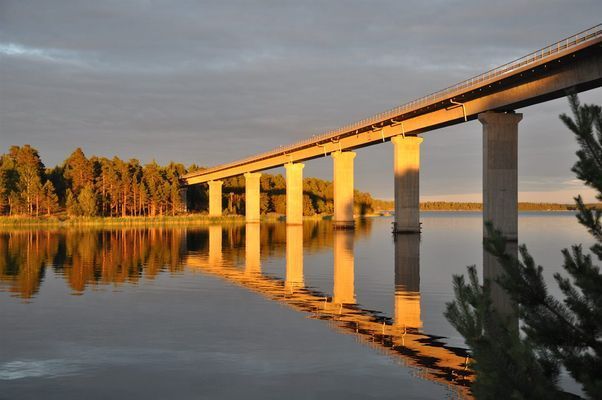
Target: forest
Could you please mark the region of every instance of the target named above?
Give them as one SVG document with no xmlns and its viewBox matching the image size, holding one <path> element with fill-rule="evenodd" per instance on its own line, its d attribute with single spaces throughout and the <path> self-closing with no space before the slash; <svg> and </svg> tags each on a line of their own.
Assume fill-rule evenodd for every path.
<svg viewBox="0 0 602 400">
<path fill-rule="evenodd" d="M 135 159 L 123 160 L 117 157 L 109 158 L 85 155 L 81 148 L 77 148 L 63 163 L 51 168 L 45 167 L 36 149 L 29 145 L 10 147 L 8 153 L 0 155 L 0 216 L 31 216 L 35 217 L 59 215 L 70 217 L 96 217 L 163 216 L 181 214 L 186 207 L 191 213 L 203 213 L 208 207 L 207 184 L 194 185 L 187 192 L 187 208 L 182 202 L 180 183 L 180 175 L 200 169 L 196 164 L 186 167 L 179 163 L 171 162 L 163 167 L 155 162 L 144 164 Z M 304 181 L 304 216 L 333 214 L 333 182 L 307 177 Z M 284 214 L 286 209 L 285 198 L 285 178 L 281 175 L 263 174 L 261 180 L 261 214 Z M 224 180 L 223 191 L 224 215 L 244 214 L 244 177 L 239 176 Z M 370 194 L 355 191 L 355 205 L 357 214 L 373 213 L 375 203 Z"/>
</svg>

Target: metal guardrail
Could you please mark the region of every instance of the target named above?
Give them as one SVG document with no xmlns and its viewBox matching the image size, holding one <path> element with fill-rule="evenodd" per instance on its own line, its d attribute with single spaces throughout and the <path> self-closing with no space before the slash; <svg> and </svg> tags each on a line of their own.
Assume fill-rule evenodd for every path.
<svg viewBox="0 0 602 400">
<path fill-rule="evenodd" d="M 315 135 L 307 139 L 286 146 L 282 146 L 267 152 L 236 161 L 215 166 L 196 173 L 186 174 L 192 176 L 201 176 L 213 172 L 279 155 L 284 155 L 293 150 L 301 148 L 310 144 L 315 144 L 335 138 L 343 134 L 361 129 L 371 125 L 377 124 L 395 117 L 437 102 L 441 100 L 448 99 L 450 94 L 476 87 L 484 82 L 497 77 L 508 74 L 522 67 L 533 64 L 550 57 L 562 51 L 576 46 L 584 42 L 602 37 L 602 23 L 592 27 L 524 56 L 436 92 L 427 95 L 394 108 L 339 128 L 331 130 L 319 135 Z"/>
</svg>

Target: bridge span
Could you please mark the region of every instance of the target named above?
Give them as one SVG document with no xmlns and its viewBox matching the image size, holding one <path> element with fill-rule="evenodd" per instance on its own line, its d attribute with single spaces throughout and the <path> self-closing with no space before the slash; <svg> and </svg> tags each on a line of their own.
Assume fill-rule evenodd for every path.
<svg viewBox="0 0 602 400">
<path fill-rule="evenodd" d="M 190 173 L 182 177 L 182 187 L 202 183 L 209 183 L 209 216 L 220 216 L 222 212 L 221 179 L 244 174 L 246 181 L 246 222 L 259 222 L 260 171 L 282 166 L 286 167 L 286 219 L 288 224 L 301 224 L 303 208 L 303 161 L 331 155 L 333 159 L 334 197 L 335 209 L 334 222 L 337 227 L 353 227 L 353 177 L 355 149 L 388 141 L 393 142 L 394 160 L 395 207 L 394 232 L 419 232 L 419 180 L 421 135 L 436 129 L 477 119 L 483 124 L 483 214 L 485 220 L 491 220 L 510 240 L 517 237 L 517 155 L 518 124 L 523 117 L 514 110 L 602 86 L 602 23 L 593 27 L 472 78 L 387 111 L 332 131 L 310 137 L 306 140 L 243 159 Z"/>
</svg>

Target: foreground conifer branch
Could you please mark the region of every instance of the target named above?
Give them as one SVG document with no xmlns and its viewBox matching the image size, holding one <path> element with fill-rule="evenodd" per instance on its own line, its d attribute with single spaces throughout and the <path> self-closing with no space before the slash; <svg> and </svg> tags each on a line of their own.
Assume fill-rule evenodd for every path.
<svg viewBox="0 0 602 400">
<path fill-rule="evenodd" d="M 453 276 L 455 300 L 447 304 L 445 316 L 465 339 L 473 354 L 473 367 L 477 374 L 472 390 L 477 399 L 535 399 L 580 398 L 563 391 L 558 385 L 559 369 L 563 366 L 582 387 L 584 395 L 591 399 L 602 399 L 602 278 L 599 267 L 593 264 L 592 255 L 602 260 L 602 227 L 600 222 L 601 212 L 584 204 L 580 195 L 575 200 L 578 212 L 577 219 L 592 235 L 596 243 L 589 249 L 593 255 L 585 254 L 581 245 L 562 250 L 563 266 L 569 277 L 557 273 L 554 277 L 563 295 L 562 300 L 549 295 L 543 276 L 543 268 L 535 263 L 526 246 L 520 246 L 518 259 L 507 252 L 505 238 L 490 223 L 486 223 L 487 236 L 484 240 L 484 250 L 493 255 L 504 270 L 504 274 L 496 281 L 518 306 L 522 335 L 511 328 L 496 311 L 489 296 L 492 282 L 486 281 L 480 286 L 475 266 L 468 267 L 468 283 L 463 276 Z M 597 191 L 597 199 L 602 202 L 602 108 L 596 105 L 581 104 L 576 96 L 569 96 L 573 117 L 563 114 L 559 117 L 575 135 L 580 147 L 577 153 L 578 160 L 572 169 L 580 180 Z"/>
</svg>

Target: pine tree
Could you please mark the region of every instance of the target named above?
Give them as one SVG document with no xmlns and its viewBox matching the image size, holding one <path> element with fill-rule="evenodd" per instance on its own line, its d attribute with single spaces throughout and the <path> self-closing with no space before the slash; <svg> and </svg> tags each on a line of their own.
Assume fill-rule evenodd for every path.
<svg viewBox="0 0 602 400">
<path fill-rule="evenodd" d="M 97 198 L 92 185 L 88 184 L 82 189 L 78 197 L 78 202 L 80 211 L 83 216 L 88 217 L 92 217 L 97 215 Z"/>
<path fill-rule="evenodd" d="M 41 181 L 44 170 L 44 167 L 37 151 L 29 145 L 25 145 L 21 147 L 15 146 L 10 147 L 9 155 L 14 161 L 15 169 L 18 174 L 17 190 L 26 206 L 26 210 L 29 215 L 36 214 L 42 185 Z"/>
<path fill-rule="evenodd" d="M 81 215 L 81 212 L 77 199 L 73 193 L 70 189 L 67 189 L 66 196 L 66 211 L 68 216 L 77 216 Z"/>
<path fill-rule="evenodd" d="M 475 267 L 469 267 L 469 284 L 460 276 L 454 276 L 455 300 L 447 305 L 445 316 L 464 337 L 473 354 L 474 365 L 477 375 L 473 388 L 475 396 L 480 399 L 516 398 L 541 399 L 576 397 L 563 392 L 556 384 L 562 365 L 582 387 L 585 394 L 592 399 L 602 399 L 602 278 L 599 267 L 594 265 L 591 255 L 585 254 L 581 245 L 562 250 L 565 271 L 569 274 L 569 278 L 557 273 L 554 277 L 564 296 L 560 301 L 548 293 L 541 266 L 537 265 L 525 246 L 519 246 L 519 260 L 506 252 L 506 240 L 491 224 L 487 224 L 488 235 L 484 242 L 484 250 L 496 257 L 504 272 L 497 281 L 518 305 L 524 337 L 506 326 L 491 304 L 489 293 L 491 281 L 479 286 Z M 572 118 L 564 114 L 559 117 L 575 135 L 581 149 L 577 153 L 578 160 L 572 169 L 580 180 L 598 192 L 597 199 L 602 202 L 602 108 L 595 105 L 581 105 L 576 96 L 570 96 L 569 100 L 573 114 Z M 580 195 L 575 198 L 578 211 L 577 219 L 592 235 L 597 242 L 589 249 L 598 260 L 602 260 L 602 238 L 601 211 L 585 205 Z"/>
<path fill-rule="evenodd" d="M 2 160 L 0 157 L 0 215 L 4 215 L 8 206 L 8 197 L 9 193 L 7 177 L 5 172 L 2 166 Z"/>
<path fill-rule="evenodd" d="M 87 159 L 82 149 L 78 147 L 64 162 L 64 176 L 71 184 L 71 189 L 75 195 L 79 195 L 80 191 L 87 185 L 93 183 L 94 172 L 92 163 Z"/>
<path fill-rule="evenodd" d="M 49 180 L 47 180 L 43 187 L 43 195 L 42 200 L 43 208 L 45 209 L 47 216 L 49 216 L 58 209 L 58 197 L 55 190 L 53 183 Z"/>
</svg>

